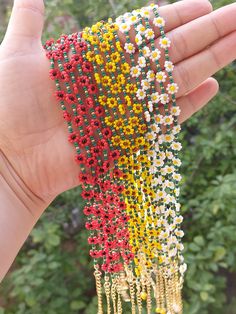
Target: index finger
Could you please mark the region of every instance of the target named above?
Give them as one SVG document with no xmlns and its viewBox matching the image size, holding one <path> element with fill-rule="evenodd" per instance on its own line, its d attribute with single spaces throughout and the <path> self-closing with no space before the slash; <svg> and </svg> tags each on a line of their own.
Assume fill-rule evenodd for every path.
<svg viewBox="0 0 236 314">
<path fill-rule="evenodd" d="M 159 8 L 159 15 L 166 21 L 165 28 L 165 32 L 168 32 L 199 17 L 210 13 L 213 9 L 211 3 L 207 0 L 183 0 L 175 3 L 166 5 Z M 135 44 L 135 31 L 132 27 L 129 33 L 130 37 L 132 43 Z M 160 35 L 160 30 L 152 24 L 152 16 L 150 22 L 152 26 L 155 33 L 155 39 Z M 119 31 L 119 37 L 123 45 L 126 41 L 126 35 Z"/>
</svg>

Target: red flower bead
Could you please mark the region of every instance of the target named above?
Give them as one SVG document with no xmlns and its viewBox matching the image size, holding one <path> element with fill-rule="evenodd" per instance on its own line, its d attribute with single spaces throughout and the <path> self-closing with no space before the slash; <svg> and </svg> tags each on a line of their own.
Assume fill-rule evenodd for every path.
<svg viewBox="0 0 236 314">
<path fill-rule="evenodd" d="M 93 213 L 93 207 L 91 206 L 85 206 L 83 210 L 83 211 L 86 216 L 94 214 Z"/>
<path fill-rule="evenodd" d="M 70 48 L 71 47 L 67 44 L 60 44 L 58 48 L 60 50 L 63 52 L 69 52 Z"/>
<path fill-rule="evenodd" d="M 75 68 L 75 65 L 74 64 L 70 62 L 66 62 L 65 64 L 64 62 L 64 67 L 65 71 L 67 71 L 69 73 L 74 72 Z"/>
<path fill-rule="evenodd" d="M 73 65 L 80 64 L 84 61 L 83 60 L 82 56 L 78 54 L 74 54 L 71 58 L 71 63 L 75 64 Z"/>
<path fill-rule="evenodd" d="M 52 58 L 55 60 L 63 59 L 64 58 L 63 53 L 64 52 L 60 51 L 56 50 L 58 51 L 53 51 L 52 54 Z"/>
<path fill-rule="evenodd" d="M 105 115 L 105 111 L 103 107 L 101 106 L 97 106 L 95 109 L 95 114 L 99 117 L 101 117 Z"/>
<path fill-rule="evenodd" d="M 93 167 L 97 165 L 97 159 L 93 157 L 91 157 L 87 159 L 86 165 L 89 167 Z"/>
<path fill-rule="evenodd" d="M 104 139 L 102 139 L 98 141 L 98 146 L 103 149 L 105 149 L 109 147 L 108 142 Z"/>
<path fill-rule="evenodd" d="M 80 164 L 85 164 L 86 158 L 83 154 L 79 154 L 75 156 L 75 161 Z"/>
<path fill-rule="evenodd" d="M 74 119 L 74 123 L 78 128 L 78 126 L 82 126 L 84 122 L 83 118 L 81 117 L 83 116 L 75 116 Z"/>
<path fill-rule="evenodd" d="M 100 155 L 102 151 L 100 147 L 96 146 L 97 147 L 92 147 L 91 150 L 91 154 L 94 156 L 99 156 Z"/>
<path fill-rule="evenodd" d="M 65 92 L 61 90 L 55 92 L 55 97 L 56 95 L 57 100 L 64 100 L 65 96 Z"/>
<path fill-rule="evenodd" d="M 75 46 L 76 50 L 79 52 L 86 51 L 87 49 L 87 44 L 84 42 L 77 42 Z"/>
<path fill-rule="evenodd" d="M 119 208 L 124 209 L 126 209 L 126 203 L 123 201 L 122 200 L 119 204 Z"/>
<path fill-rule="evenodd" d="M 120 169 L 116 168 L 118 169 L 114 169 L 113 172 L 114 177 L 116 177 L 121 178 L 123 174 L 123 173 Z"/>
<path fill-rule="evenodd" d="M 70 77 L 68 73 L 66 71 L 62 71 L 60 76 L 61 80 L 66 81 L 64 82 L 69 82 L 70 81 Z"/>
<path fill-rule="evenodd" d="M 90 140 L 89 136 L 85 135 L 86 136 L 82 136 L 79 140 L 78 142 L 81 148 L 82 147 L 89 146 L 91 144 L 91 140 Z"/>
<path fill-rule="evenodd" d="M 60 71 L 56 69 L 51 69 L 49 73 L 51 79 L 54 80 L 61 78 L 60 77 Z"/>
<path fill-rule="evenodd" d="M 105 139 L 107 139 L 111 138 L 112 134 L 112 132 L 110 128 L 104 128 L 102 131 L 102 133 Z"/>
<path fill-rule="evenodd" d="M 95 192 L 91 191 L 84 190 L 83 192 L 82 190 L 81 196 L 85 199 L 89 200 L 93 198 L 94 197 L 94 193 Z"/>
<path fill-rule="evenodd" d="M 73 92 L 76 94 L 78 94 L 79 90 L 77 84 L 75 83 L 73 83 L 72 87 L 73 85 Z"/>
<path fill-rule="evenodd" d="M 71 122 L 71 116 L 68 112 L 64 112 L 63 115 L 63 117 L 67 122 Z"/>
<path fill-rule="evenodd" d="M 65 96 L 65 100 L 70 104 L 72 104 L 76 102 L 77 100 L 76 96 L 72 94 L 66 94 Z"/>
<path fill-rule="evenodd" d="M 95 258 L 99 258 L 100 256 L 100 255 L 99 251 L 94 250 L 90 250 L 89 254 L 90 254 L 91 257 Z"/>
<path fill-rule="evenodd" d="M 93 128 L 96 129 L 101 128 L 101 124 L 100 120 L 96 119 L 91 119 L 90 123 Z"/>
<path fill-rule="evenodd" d="M 115 160 L 119 159 L 120 155 L 120 154 L 119 150 L 114 150 L 110 152 L 109 155 L 109 159 Z"/>
<path fill-rule="evenodd" d="M 78 104 L 80 105 L 77 106 L 77 110 L 79 114 L 83 115 L 87 114 L 87 109 L 85 105 Z"/>
<path fill-rule="evenodd" d="M 76 142 L 76 140 L 77 142 L 79 138 L 77 133 L 75 132 L 72 133 L 71 132 L 68 138 L 68 141 L 72 143 Z"/>
<path fill-rule="evenodd" d="M 91 97 L 87 97 L 89 98 L 86 98 L 86 106 L 89 108 L 93 108 L 94 104 L 94 102 L 92 98 Z"/>
<path fill-rule="evenodd" d="M 77 81 L 78 85 L 83 87 L 85 86 L 89 86 L 90 82 L 89 77 L 88 77 L 84 75 L 79 77 L 78 77 Z"/>
<path fill-rule="evenodd" d="M 108 263 L 103 263 L 101 268 L 102 268 L 103 271 L 106 272 L 108 271 L 109 265 Z"/>
<path fill-rule="evenodd" d="M 82 63 L 82 70 L 85 72 L 92 72 L 93 71 L 93 67 L 91 63 L 87 61 L 86 61 Z"/>
<path fill-rule="evenodd" d="M 94 133 L 92 126 L 87 126 L 85 129 L 85 133 L 90 136 L 92 136 Z"/>
<path fill-rule="evenodd" d="M 88 92 L 91 94 L 96 94 L 98 91 L 98 89 L 96 85 L 94 84 L 89 84 L 88 87 Z"/>
</svg>

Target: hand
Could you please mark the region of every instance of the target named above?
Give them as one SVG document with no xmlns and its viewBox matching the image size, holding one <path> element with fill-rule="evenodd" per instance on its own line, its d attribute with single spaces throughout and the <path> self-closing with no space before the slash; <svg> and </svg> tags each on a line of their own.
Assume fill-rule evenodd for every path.
<svg viewBox="0 0 236 314">
<path fill-rule="evenodd" d="M 52 94 L 55 88 L 54 83 L 49 78 L 49 62 L 46 57 L 41 42 L 41 36 L 43 25 L 43 17 L 44 7 L 43 0 L 15 0 L 12 14 L 6 35 L 0 49 L 0 93 L 1 97 L 0 110 L 0 143 L 1 153 L 14 170 L 15 175 L 19 177 L 32 195 L 40 199 L 47 204 L 55 198 L 60 193 L 77 185 L 78 166 L 74 162 L 75 148 L 67 142 L 67 129 L 62 117 L 60 109 Z M 177 102 L 182 110 L 180 121 L 184 121 L 206 104 L 218 92 L 218 85 L 215 79 L 209 77 L 236 58 L 236 3 L 213 12 L 210 2 L 206 0 L 186 0 L 162 7 L 159 14 L 167 20 L 166 31 L 172 42 L 170 56 L 175 65 L 174 77 L 180 88 Z"/>
</svg>

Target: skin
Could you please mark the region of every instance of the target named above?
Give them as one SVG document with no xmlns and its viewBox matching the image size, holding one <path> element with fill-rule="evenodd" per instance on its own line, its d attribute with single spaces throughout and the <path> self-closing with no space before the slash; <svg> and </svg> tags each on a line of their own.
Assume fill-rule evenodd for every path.
<svg viewBox="0 0 236 314">
<path fill-rule="evenodd" d="M 6 34 L 0 48 L 0 189 L 0 280 L 4 277 L 17 254 L 33 227 L 44 211 L 57 195 L 78 185 L 78 165 L 73 161 L 75 153 L 73 146 L 67 142 L 67 130 L 59 107 L 53 95 L 55 89 L 54 82 L 49 79 L 49 62 L 45 55 L 41 41 L 44 19 L 44 5 L 43 0 L 15 0 L 13 9 Z M 174 78 L 179 87 L 177 103 L 181 108 L 180 122 L 183 122 L 209 102 L 218 93 L 218 83 L 211 76 L 236 58 L 236 3 L 212 12 L 212 5 L 206 0 L 184 0 L 161 8 L 160 13 L 166 20 L 166 31 L 173 44 L 170 50 L 170 56 L 175 65 Z M 158 37 L 155 42 L 158 48 Z M 121 34 L 121 41 L 125 41 Z"/>
</svg>

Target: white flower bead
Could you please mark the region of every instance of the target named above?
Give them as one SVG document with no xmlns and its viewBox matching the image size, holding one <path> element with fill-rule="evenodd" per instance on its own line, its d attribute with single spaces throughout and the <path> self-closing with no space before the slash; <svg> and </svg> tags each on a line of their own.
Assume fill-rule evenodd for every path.
<svg viewBox="0 0 236 314">
<path fill-rule="evenodd" d="M 129 17 L 129 23 L 132 25 L 136 24 L 139 20 L 137 16 L 138 15 L 133 15 Z"/>
<path fill-rule="evenodd" d="M 151 29 L 146 29 L 145 34 L 145 36 L 147 40 L 154 39 L 155 35 L 153 30 Z"/>
<path fill-rule="evenodd" d="M 173 158 L 173 160 L 172 161 L 174 166 L 179 167 L 181 166 L 181 160 L 178 158 Z"/>
<path fill-rule="evenodd" d="M 171 144 L 171 148 L 176 151 L 180 151 L 182 148 L 182 146 L 180 142 L 174 142 Z"/>
<path fill-rule="evenodd" d="M 159 102 L 160 96 L 158 92 L 153 93 L 151 95 L 151 99 L 154 104 L 157 104 Z"/>
<path fill-rule="evenodd" d="M 181 175 L 177 173 L 173 173 L 173 175 L 172 176 L 174 180 L 179 182 L 180 180 L 181 182 L 182 176 Z"/>
<path fill-rule="evenodd" d="M 144 111 L 144 116 L 146 121 L 149 122 L 150 122 L 150 118 L 151 120 L 149 112 L 147 110 L 145 113 Z"/>
<path fill-rule="evenodd" d="M 126 43 L 124 47 L 125 51 L 130 54 L 133 54 L 135 51 L 135 46 L 131 43 Z"/>
<path fill-rule="evenodd" d="M 165 25 L 165 20 L 161 17 L 157 17 L 153 19 L 153 24 L 157 27 L 164 27 Z"/>
<path fill-rule="evenodd" d="M 176 236 L 182 238 L 184 236 L 184 232 L 181 230 L 176 230 L 175 232 Z"/>
<path fill-rule="evenodd" d="M 141 85 L 143 90 L 147 90 L 150 89 L 150 84 L 148 80 L 145 79 L 141 81 Z"/>
<path fill-rule="evenodd" d="M 153 112 L 153 104 L 150 100 L 148 103 L 148 108 L 149 112 Z"/>
<path fill-rule="evenodd" d="M 150 55 L 150 49 L 148 47 L 144 47 L 142 50 L 142 53 L 145 58 L 148 58 Z"/>
<path fill-rule="evenodd" d="M 137 66 L 133 67 L 132 67 L 130 71 L 131 76 L 134 77 L 139 77 L 141 73 L 141 69 Z"/>
<path fill-rule="evenodd" d="M 158 124 L 162 124 L 163 122 L 163 115 L 159 114 L 157 115 L 155 115 L 154 118 L 156 123 Z"/>
<path fill-rule="evenodd" d="M 179 88 L 177 84 L 175 83 L 171 83 L 173 84 L 168 84 L 167 86 L 167 90 L 169 94 L 176 94 L 178 92 Z"/>
<path fill-rule="evenodd" d="M 175 106 L 173 107 L 172 107 L 170 111 L 173 116 L 179 116 L 179 115 L 181 112 L 181 110 L 179 106 Z"/>
<path fill-rule="evenodd" d="M 156 138 L 156 134 L 153 132 L 148 132 L 147 134 L 146 132 L 145 138 L 150 141 L 154 141 Z"/>
<path fill-rule="evenodd" d="M 138 34 L 144 35 L 145 34 L 145 30 L 146 30 L 145 26 L 141 24 L 139 24 L 136 28 L 136 30 L 140 33 Z"/>
<path fill-rule="evenodd" d="M 181 126 L 179 125 L 175 126 L 174 126 L 172 130 L 172 132 L 174 135 L 178 134 L 181 130 Z"/>
<path fill-rule="evenodd" d="M 173 122 L 173 117 L 174 116 L 168 115 L 164 117 L 163 120 L 164 125 L 171 125 Z"/>
<path fill-rule="evenodd" d="M 166 37 L 164 37 L 165 38 L 161 38 L 159 41 L 159 45 L 160 43 L 161 48 L 165 49 L 170 47 L 171 43 L 170 39 Z"/>
<path fill-rule="evenodd" d="M 164 71 L 159 71 L 161 72 L 157 72 L 156 75 L 156 81 L 160 83 L 163 82 L 165 82 L 167 77 L 167 76 Z"/>
<path fill-rule="evenodd" d="M 165 104 L 169 103 L 169 98 L 168 94 L 161 94 L 160 97 L 160 102 L 163 104 Z"/>
<path fill-rule="evenodd" d="M 138 89 L 136 95 L 139 100 L 143 100 L 146 96 L 146 92 L 142 89 Z"/>
<path fill-rule="evenodd" d="M 181 224 L 183 220 L 183 216 L 179 215 L 180 216 L 175 217 L 174 222 L 176 224 Z"/>
<path fill-rule="evenodd" d="M 149 82 L 151 82 L 155 80 L 155 74 L 153 70 L 149 70 L 147 73 L 147 78 Z"/>
<path fill-rule="evenodd" d="M 156 49 L 152 51 L 150 57 L 153 62 L 154 62 L 160 59 L 161 55 L 161 53 L 159 49 Z"/>
<path fill-rule="evenodd" d="M 186 271 L 187 269 L 187 264 L 186 263 L 182 264 L 179 268 L 179 270 L 182 276 Z"/>
<path fill-rule="evenodd" d="M 142 56 L 143 57 L 139 57 L 138 60 L 138 65 L 143 68 L 146 67 L 146 59 Z"/>
<path fill-rule="evenodd" d="M 172 72 L 174 68 L 174 66 L 172 62 L 170 61 L 165 61 L 164 66 L 166 71 L 168 72 Z"/>
<path fill-rule="evenodd" d="M 142 45 L 143 41 L 142 36 L 139 34 L 138 33 L 135 37 L 135 41 L 138 46 Z"/>
<path fill-rule="evenodd" d="M 127 23 L 123 23 L 119 26 L 119 30 L 123 33 L 128 32 L 130 29 L 130 25 Z"/>
</svg>

